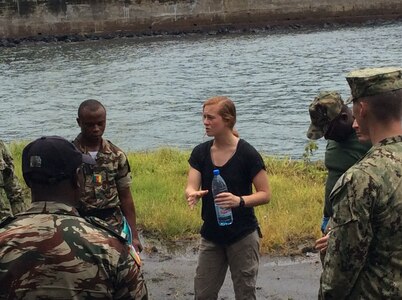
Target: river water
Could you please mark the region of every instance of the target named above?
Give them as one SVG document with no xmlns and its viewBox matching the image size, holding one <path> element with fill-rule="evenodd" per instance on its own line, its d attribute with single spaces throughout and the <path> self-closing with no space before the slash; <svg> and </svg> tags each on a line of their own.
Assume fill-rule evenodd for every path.
<svg viewBox="0 0 402 300">
<path fill-rule="evenodd" d="M 121 39 L 64 44 L 25 45 L 14 48 L 0 48 L 0 138 L 7 141 L 18 140 L 31 140 L 42 135 L 55 134 L 73 139 L 79 130 L 76 124 L 76 112 L 81 101 L 90 98 L 98 99 L 106 106 L 108 113 L 108 123 L 105 136 L 127 151 L 148 150 L 166 146 L 188 149 L 205 140 L 201 116 L 202 102 L 213 95 L 226 95 L 234 100 L 238 113 L 237 128 L 241 136 L 263 153 L 300 159 L 307 141 L 306 132 L 309 124 L 308 105 L 319 90 L 338 89 L 346 99 L 350 90 L 344 77 L 347 72 L 355 68 L 374 66 L 402 65 L 402 22 L 352 27 L 273 32 L 262 32 L 249 34 L 174 36 L 166 37 Z M 319 149 L 314 157 L 322 158 L 326 142 L 318 141 Z"/>
</svg>

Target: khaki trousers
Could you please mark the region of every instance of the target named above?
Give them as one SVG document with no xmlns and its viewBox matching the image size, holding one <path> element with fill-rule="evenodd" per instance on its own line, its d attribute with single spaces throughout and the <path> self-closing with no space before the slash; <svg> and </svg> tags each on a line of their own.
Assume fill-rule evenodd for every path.
<svg viewBox="0 0 402 300">
<path fill-rule="evenodd" d="M 200 252 L 198 260 L 198 264 L 194 281 L 195 299 L 200 300 L 214 300 L 218 298 L 219 291 L 224 281 L 228 267 L 230 268 L 231 276 L 234 288 L 236 300 L 249 300 L 256 299 L 256 294 L 255 287 L 258 273 L 259 261 L 259 238 L 257 230 L 238 241 L 228 246 L 215 244 L 202 238 L 200 246 Z"/>
</svg>

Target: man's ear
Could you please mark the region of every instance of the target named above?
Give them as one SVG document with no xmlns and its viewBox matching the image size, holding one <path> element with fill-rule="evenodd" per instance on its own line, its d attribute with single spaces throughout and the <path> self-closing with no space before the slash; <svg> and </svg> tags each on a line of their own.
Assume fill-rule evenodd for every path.
<svg viewBox="0 0 402 300">
<path fill-rule="evenodd" d="M 369 106 L 367 102 L 365 101 L 359 101 L 358 104 L 359 104 L 360 116 L 363 118 L 367 117 L 369 110 Z"/>
<path fill-rule="evenodd" d="M 79 125 L 81 128 L 80 119 L 78 116 L 76 119 L 78 125 Z"/>
<path fill-rule="evenodd" d="M 353 103 L 353 117 L 355 120 L 357 116 L 361 117 L 362 115 L 362 110 L 363 106 L 362 105 L 362 101 L 357 101 Z"/>
</svg>

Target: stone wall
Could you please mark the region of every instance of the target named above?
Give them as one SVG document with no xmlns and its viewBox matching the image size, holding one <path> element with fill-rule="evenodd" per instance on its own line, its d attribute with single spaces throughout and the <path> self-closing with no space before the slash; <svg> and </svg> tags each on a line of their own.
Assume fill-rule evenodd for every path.
<svg viewBox="0 0 402 300">
<path fill-rule="evenodd" d="M 214 29 L 230 26 L 239 28 L 249 26 L 262 26 L 286 22 L 290 23 L 309 22 L 319 23 L 328 20 L 340 20 L 346 18 L 377 18 L 381 16 L 396 18 L 402 16 L 402 0 L 396 0 L 227 0 L 179 0 L 173 1 L 131 0 L 0 0 L 0 37 L 21 37 L 41 35 L 51 35 L 97 33 L 107 33 L 119 31 L 131 32 L 164 31 L 170 31 L 179 30 L 184 32 Z"/>
</svg>

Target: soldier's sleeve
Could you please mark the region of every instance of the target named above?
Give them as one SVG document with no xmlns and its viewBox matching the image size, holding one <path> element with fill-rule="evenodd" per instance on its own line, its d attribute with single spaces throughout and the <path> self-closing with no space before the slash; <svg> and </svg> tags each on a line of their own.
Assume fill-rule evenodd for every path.
<svg viewBox="0 0 402 300">
<path fill-rule="evenodd" d="M 14 172 L 14 167 L 13 160 L 9 151 L 3 143 L 4 148 L 3 149 L 3 156 L 6 166 L 3 171 L 4 189 L 9 200 L 13 214 L 19 213 L 20 212 L 25 211 L 26 207 L 22 194 L 22 190 L 17 177 Z"/>
<path fill-rule="evenodd" d="M 117 272 L 116 293 L 114 296 L 114 299 L 124 299 L 147 300 L 148 298 L 148 294 L 146 284 L 139 266 L 136 263 L 134 259 L 131 255 L 128 250 L 125 253 L 120 256 L 118 268 Z"/>
<path fill-rule="evenodd" d="M 370 221 L 370 211 L 379 191 L 378 186 L 370 176 L 360 171 L 358 174 L 344 174 L 337 182 L 330 196 L 333 206 L 333 217 L 331 221 L 332 227 L 329 238 L 327 251 L 324 262 L 323 272 L 321 276 L 320 284 L 319 299 L 344 299 L 348 297 L 366 261 L 369 247 L 373 237 L 372 228 Z"/>
<path fill-rule="evenodd" d="M 118 168 L 117 172 L 116 181 L 118 188 L 126 188 L 131 186 L 131 171 L 128 159 L 126 155 L 123 151 L 119 151 L 118 156 Z"/>
</svg>

